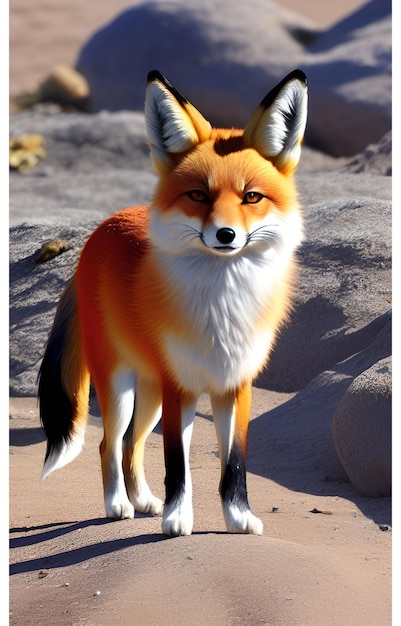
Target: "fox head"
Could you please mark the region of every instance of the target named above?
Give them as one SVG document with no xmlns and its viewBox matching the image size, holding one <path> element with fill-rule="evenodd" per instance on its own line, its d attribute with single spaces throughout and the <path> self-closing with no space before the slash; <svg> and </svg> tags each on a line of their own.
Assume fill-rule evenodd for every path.
<svg viewBox="0 0 401 626">
<path fill-rule="evenodd" d="M 214 129 L 198 110 L 180 94 L 159 71 L 149 72 L 145 106 L 145 119 L 152 161 L 160 179 L 152 206 L 152 236 L 162 248 L 173 253 L 196 249 L 216 255 L 234 255 L 250 249 L 271 249 L 292 237 L 295 248 L 301 238 L 301 221 L 293 176 L 299 161 L 307 114 L 307 82 L 305 74 L 300 70 L 294 70 L 267 94 L 251 117 L 245 129 Z"/>
</svg>

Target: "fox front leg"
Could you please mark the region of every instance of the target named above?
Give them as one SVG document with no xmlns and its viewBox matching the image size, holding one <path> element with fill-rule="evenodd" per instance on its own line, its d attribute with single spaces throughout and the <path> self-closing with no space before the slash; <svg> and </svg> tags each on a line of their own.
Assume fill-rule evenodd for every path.
<svg viewBox="0 0 401 626">
<path fill-rule="evenodd" d="M 163 515 L 162 530 L 165 535 L 170 536 L 191 535 L 193 526 L 192 483 L 189 462 L 189 453 L 196 407 L 196 398 L 184 396 L 172 386 L 165 386 L 163 393 L 162 424 L 166 473 L 165 482 L 166 496 Z"/>
<path fill-rule="evenodd" d="M 251 399 L 252 392 L 250 383 L 246 383 L 241 388 L 223 395 L 211 394 L 211 398 L 214 420 L 219 446 L 221 466 L 220 494 L 227 531 L 231 533 L 247 533 L 260 535 L 263 531 L 263 522 L 252 514 L 249 506 L 247 492 L 245 463 L 246 459 L 247 435 L 250 415 Z"/>
</svg>

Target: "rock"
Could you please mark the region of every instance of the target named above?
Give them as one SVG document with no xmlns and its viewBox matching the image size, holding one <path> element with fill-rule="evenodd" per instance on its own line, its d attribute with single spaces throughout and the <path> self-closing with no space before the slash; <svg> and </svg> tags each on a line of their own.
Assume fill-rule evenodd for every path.
<svg viewBox="0 0 401 626">
<path fill-rule="evenodd" d="M 35 256 L 35 263 L 43 263 L 47 262 L 62 253 L 66 251 L 70 248 L 70 244 L 63 240 L 58 238 L 54 238 L 43 243 L 41 247 L 37 252 Z"/>
<path fill-rule="evenodd" d="M 391 238 L 391 177 L 333 171 L 316 174 L 306 173 L 298 177 L 301 200 L 304 211 L 305 240 L 299 251 L 300 270 L 297 282 L 295 306 L 289 324 L 282 331 L 266 371 L 261 376 L 260 383 L 263 387 L 288 392 L 300 390 L 320 373 L 331 369 L 366 346 L 371 339 L 370 331 L 362 330 L 368 323 L 387 312 L 392 289 L 391 276 L 392 255 Z"/>
<path fill-rule="evenodd" d="M 368 143 L 376 143 L 391 127 L 392 99 L 392 76 L 391 72 L 392 52 L 392 25 L 391 0 L 372 0 L 363 5 L 352 14 L 325 32 L 320 33 L 304 57 L 302 68 L 307 74 L 310 86 L 309 119 L 307 138 L 308 142 L 319 150 L 338 156 L 348 156 L 362 151 Z"/>
<path fill-rule="evenodd" d="M 67 102 L 72 102 L 86 99 L 89 95 L 89 86 L 87 81 L 83 75 L 66 65 L 58 65 L 53 68 L 48 77 L 41 86 L 41 94 L 42 100 L 51 100 L 55 99 L 59 101 L 60 99 L 65 98 Z"/>
<path fill-rule="evenodd" d="M 57 218 L 63 223 L 81 223 L 86 220 L 100 220 L 120 208 L 149 202 L 156 183 L 156 177 L 151 164 L 145 131 L 143 113 L 127 112 L 110 113 L 104 112 L 91 116 L 81 113 L 65 113 L 56 108 L 43 105 L 11 117 L 10 130 L 12 134 L 20 134 L 37 129 L 41 130 L 48 158 L 37 166 L 32 172 L 10 177 L 10 225 L 17 225 L 24 221 L 48 223 Z"/>
<path fill-rule="evenodd" d="M 354 345 L 348 357 L 344 361 L 335 363 L 312 379 L 295 396 L 268 413 L 263 413 L 263 408 L 259 407 L 260 416 L 251 423 L 249 443 L 257 461 L 248 460 L 248 470 L 267 477 L 296 491 L 308 489 L 307 474 L 313 470 L 315 474 L 315 494 L 330 489 L 330 484 L 352 480 L 356 476 L 361 482 L 365 477 L 364 488 L 376 497 L 390 494 L 376 490 L 380 480 L 382 487 L 388 475 L 388 467 L 391 460 L 389 453 L 389 400 L 382 399 L 376 406 L 382 410 L 384 436 L 379 437 L 381 465 L 373 445 L 375 434 L 379 428 L 380 415 L 374 424 L 373 403 L 368 390 L 364 398 L 360 393 L 358 409 L 363 416 L 368 415 L 359 426 L 371 428 L 371 432 L 361 436 L 361 445 L 359 449 L 356 427 L 352 434 L 352 424 L 358 423 L 358 416 L 354 413 L 350 427 L 342 422 L 338 427 L 345 453 L 353 453 L 353 458 L 343 461 L 343 456 L 332 435 L 332 424 L 336 413 L 347 393 L 360 378 L 366 377 L 367 387 L 375 396 L 389 381 L 389 374 L 386 370 L 390 367 L 391 343 L 391 316 L 387 313 L 375 319 L 354 333 Z M 285 460 L 289 449 L 294 460 L 293 467 L 298 467 L 296 475 L 287 466 Z M 300 355 L 295 346 L 292 354 L 283 346 L 288 362 Z M 378 482 L 373 475 L 374 468 L 381 470 Z M 347 448 L 346 440 L 347 434 L 352 435 L 352 440 Z M 357 465 L 361 461 L 361 471 L 357 473 Z M 365 452 L 366 458 L 360 461 Z M 347 474 L 350 467 L 353 473 Z"/>
<path fill-rule="evenodd" d="M 154 173 L 150 159 L 143 112 L 123 111 L 112 113 L 103 111 L 95 115 L 89 115 L 77 112 L 66 112 L 55 106 L 47 105 L 39 105 L 32 109 L 10 117 L 10 133 L 14 136 L 32 133 L 34 131 L 42 137 L 49 160 L 36 170 L 37 174 L 45 176 L 51 167 L 51 172 L 71 170 L 84 173 L 113 170 L 143 170 Z"/>
<path fill-rule="evenodd" d="M 76 225 L 60 220 L 58 225 L 46 225 L 22 224 L 11 229 L 10 236 L 10 395 L 23 396 L 37 396 L 37 376 L 48 336 L 54 317 L 57 304 L 64 289 L 73 272 L 83 246 L 90 233 L 96 227 L 97 222 Z M 65 252 L 44 263 L 36 264 L 36 253 L 44 241 L 53 238 L 55 234 L 69 242 L 70 248 Z"/>
<path fill-rule="evenodd" d="M 363 151 L 368 144 L 378 142 L 391 127 L 392 90 L 391 85 L 391 0 L 372 0 L 332 27 L 319 33 L 315 24 L 295 12 L 268 0 L 249 0 L 246 4 L 205 0 L 201 4 L 195 0 L 177 0 L 167 3 L 160 0 L 152 0 L 132 6 L 92 35 L 80 51 L 76 65 L 76 70 L 86 78 L 91 88 L 86 110 L 94 112 L 104 109 L 114 111 L 124 109 L 143 111 L 145 81 L 149 70 L 158 69 L 215 125 L 244 126 L 258 103 L 275 84 L 296 67 L 301 67 L 308 75 L 310 96 L 309 117 L 305 140 L 311 146 L 335 156 L 351 156 Z"/>
<path fill-rule="evenodd" d="M 381 497 L 391 495 L 391 476 L 392 470 L 391 449 L 392 445 L 391 428 L 392 416 L 391 371 L 391 358 L 386 358 L 377 362 L 355 378 L 337 407 L 333 417 L 332 426 L 332 434 L 337 453 L 350 480 L 360 494 L 369 497 Z"/>
<path fill-rule="evenodd" d="M 344 166 L 344 171 L 356 173 L 369 172 L 382 175 L 391 176 L 392 174 L 392 134 L 389 130 L 377 144 L 370 144 L 362 153 L 357 155 Z"/>
<path fill-rule="evenodd" d="M 65 65 L 56 65 L 50 72 L 40 85 L 38 89 L 33 92 L 23 93 L 15 98 L 16 104 L 23 109 L 32 107 L 36 104 L 44 102 L 52 102 L 60 104 L 68 108 L 75 108 L 82 110 L 87 109 L 87 101 L 89 94 L 89 86 L 85 77 L 73 68 Z"/>
<path fill-rule="evenodd" d="M 160 0 L 153 0 L 140 3 L 126 10 L 91 36 L 80 52 L 75 68 L 87 78 L 90 86 L 89 111 L 132 109 L 143 111 L 144 89 L 147 73 L 154 68 L 163 72 L 179 91 L 196 106 L 213 125 L 242 126 L 268 91 L 291 70 L 295 68 L 304 49 L 298 32 L 316 30 L 315 25 L 304 17 L 268 0 L 248 0 L 246 4 L 224 0 L 217 3 L 213 0 L 177 0 L 167 3 Z"/>
</svg>

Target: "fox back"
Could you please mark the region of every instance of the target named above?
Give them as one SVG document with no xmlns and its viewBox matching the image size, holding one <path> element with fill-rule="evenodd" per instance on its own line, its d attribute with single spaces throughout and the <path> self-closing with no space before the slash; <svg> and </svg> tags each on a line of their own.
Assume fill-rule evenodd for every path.
<svg viewBox="0 0 401 626">
<path fill-rule="evenodd" d="M 166 493 L 162 528 L 167 535 L 188 534 L 192 531 L 191 483 L 188 458 L 190 435 L 198 396 L 206 391 L 211 398 L 222 466 L 220 492 L 228 531 L 261 533 L 261 522 L 249 511 L 245 478 L 245 457 L 252 382 L 266 363 L 273 343 L 290 310 L 295 268 L 294 253 L 302 238 L 302 221 L 293 174 L 298 163 L 306 119 L 306 78 L 298 69 L 280 82 L 260 104 L 245 129 L 215 129 L 158 71 L 150 72 L 144 112 L 153 163 L 160 178 L 150 207 L 125 208 L 104 221 L 90 237 L 81 255 L 76 274 L 61 301 L 40 373 L 41 416 L 48 438 L 44 474 L 70 461 L 82 448 L 86 411 L 82 408 L 90 377 L 94 383 L 102 413 L 104 432 L 101 451 L 106 513 L 110 517 L 133 517 L 134 507 L 142 512 L 161 513 L 164 504 L 152 495 L 143 475 L 143 444 L 162 415 L 166 473 Z M 59 433 L 57 427 L 57 403 L 64 408 Z M 58 389 L 58 397 L 51 398 L 50 388 Z"/>
</svg>

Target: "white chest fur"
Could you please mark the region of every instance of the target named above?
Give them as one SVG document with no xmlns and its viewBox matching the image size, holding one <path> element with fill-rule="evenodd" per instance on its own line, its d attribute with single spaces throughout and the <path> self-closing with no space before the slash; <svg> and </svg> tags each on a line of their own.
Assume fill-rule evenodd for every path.
<svg viewBox="0 0 401 626">
<path fill-rule="evenodd" d="M 271 343 L 274 330 L 263 320 L 269 307 L 273 305 L 271 295 L 277 283 L 283 277 L 283 259 L 278 250 L 272 249 L 263 252 L 243 254 L 224 257 L 198 251 L 184 256 L 173 256 L 163 265 L 168 272 L 172 297 L 185 318 L 183 332 L 167 332 L 163 338 L 164 353 L 171 369 L 182 387 L 194 393 L 214 390 L 219 392 L 236 387 L 246 380 L 252 379 L 263 363 Z"/>
</svg>

